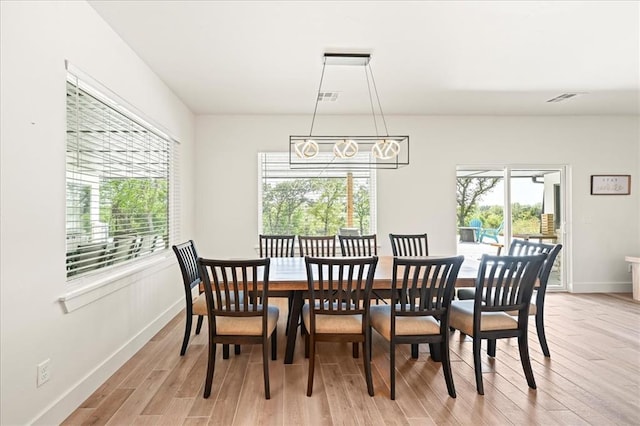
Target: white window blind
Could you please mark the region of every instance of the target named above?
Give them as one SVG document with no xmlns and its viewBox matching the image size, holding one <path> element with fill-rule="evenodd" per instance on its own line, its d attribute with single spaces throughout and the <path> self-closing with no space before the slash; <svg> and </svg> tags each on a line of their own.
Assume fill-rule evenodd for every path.
<svg viewBox="0 0 640 426">
<path fill-rule="evenodd" d="M 178 144 L 163 132 L 124 107 L 119 99 L 115 101 L 111 96 L 80 78 L 70 73 L 67 80 L 66 227 L 66 269 L 68 278 L 73 278 L 104 268 L 133 261 L 168 248 L 179 226 L 178 169 Z"/>
<path fill-rule="evenodd" d="M 330 169 L 317 170 L 293 169 L 289 168 L 289 152 L 263 152 L 258 155 L 259 178 L 258 221 L 259 233 L 287 235 L 334 235 L 347 228 L 362 234 L 372 234 L 376 232 L 376 171 L 372 169 L 340 170 Z M 352 220 L 348 221 L 348 176 L 350 177 L 353 191 Z M 359 153 L 360 161 L 367 161 L 369 153 Z M 333 155 L 330 153 L 320 153 L 319 155 Z"/>
</svg>

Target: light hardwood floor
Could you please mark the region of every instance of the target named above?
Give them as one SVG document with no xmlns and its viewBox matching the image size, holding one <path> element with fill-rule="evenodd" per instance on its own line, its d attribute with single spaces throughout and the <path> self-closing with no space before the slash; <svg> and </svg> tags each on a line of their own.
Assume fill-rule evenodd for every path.
<svg viewBox="0 0 640 426">
<path fill-rule="evenodd" d="M 530 349 L 537 390 L 529 390 L 521 366 L 515 339 L 498 340 L 497 358 L 493 359 L 483 353 L 484 397 L 476 394 L 471 341 L 454 332 L 450 346 L 457 399 L 448 396 L 440 364 L 430 360 L 427 345 L 421 345 L 419 360 L 411 360 L 409 347 L 398 347 L 396 401 L 389 400 L 389 349 L 383 339 L 374 332 L 373 357 L 374 398 L 367 395 L 361 359 L 352 358 L 350 344 L 319 343 L 313 397 L 306 397 L 307 365 L 299 337 L 293 365 L 284 365 L 284 328 L 286 317 L 286 300 L 272 299 L 280 308 L 278 359 L 270 362 L 271 400 L 264 400 L 260 346 L 244 346 L 240 356 L 232 354 L 228 360 L 223 360 L 219 349 L 211 398 L 204 400 L 202 396 L 207 357 L 206 324 L 199 336 L 193 337 L 185 357 L 179 356 L 184 324 L 184 313 L 177 316 L 64 421 L 65 425 L 86 424 L 243 425 L 400 424 L 404 425 L 479 424 L 504 425 L 510 424 L 581 425 L 640 424 L 640 305 L 627 295 L 551 293 L 547 295 L 547 333 L 551 354 L 551 359 L 543 357 L 535 332 L 535 323 L 530 322 Z"/>
</svg>

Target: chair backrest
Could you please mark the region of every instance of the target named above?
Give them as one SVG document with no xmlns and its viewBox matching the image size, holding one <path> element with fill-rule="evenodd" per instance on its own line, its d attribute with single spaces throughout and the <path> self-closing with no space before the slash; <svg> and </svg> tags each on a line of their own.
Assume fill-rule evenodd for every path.
<svg viewBox="0 0 640 426">
<path fill-rule="evenodd" d="M 305 256 L 309 296 L 310 311 L 316 314 L 351 315 L 364 313 L 368 306 L 371 289 L 378 260 L 378 256 L 360 257 L 315 257 Z M 314 315 L 311 315 L 311 326 L 314 326 Z"/>
<path fill-rule="evenodd" d="M 263 330 L 266 329 L 268 298 L 268 285 L 270 258 L 239 260 L 223 260 L 198 258 L 197 263 L 201 277 L 207 302 L 207 308 L 210 320 L 215 324 L 215 316 L 244 317 L 263 316 Z M 246 295 L 255 295 L 262 303 L 251 303 Z"/>
<path fill-rule="evenodd" d="M 375 234 L 372 235 L 356 236 L 339 235 L 339 238 L 342 256 L 377 256 L 377 238 Z"/>
<path fill-rule="evenodd" d="M 198 286 L 202 282 L 197 263 L 198 256 L 193 239 L 186 242 L 172 246 L 174 252 L 177 258 L 182 274 L 185 291 L 185 295 L 188 301 L 192 301 L 191 292 L 192 288 Z"/>
<path fill-rule="evenodd" d="M 394 256 L 392 282 L 392 334 L 394 325 L 393 318 L 397 316 L 435 316 L 441 318 L 444 313 L 448 317 L 448 307 L 453 297 L 457 275 L 464 260 L 464 256 L 448 257 L 414 258 L 405 257 L 399 258 Z M 445 326 L 449 321 L 441 321 Z"/>
<path fill-rule="evenodd" d="M 474 329 L 480 327 L 480 316 L 482 312 L 502 312 L 517 311 L 521 320 L 525 320 L 528 315 L 533 290 L 540 270 L 547 256 L 544 252 L 533 256 L 494 256 L 483 254 L 477 276 L 474 303 Z"/>
<path fill-rule="evenodd" d="M 294 251 L 295 235 L 267 235 L 259 234 L 260 246 L 260 258 L 269 257 L 294 257 Z"/>
<path fill-rule="evenodd" d="M 428 256 L 428 243 L 427 234 L 411 234 L 403 235 L 390 233 L 389 236 L 390 237 L 393 256 Z"/>
<path fill-rule="evenodd" d="M 510 246 L 508 254 L 512 256 L 526 256 L 535 255 L 541 253 L 546 253 L 547 255 L 543 265 L 540 270 L 538 278 L 539 278 L 539 286 L 537 290 L 537 305 L 544 301 L 544 297 L 548 281 L 554 262 L 562 247 L 562 244 L 552 244 L 538 243 L 520 239 L 513 239 Z"/>
<path fill-rule="evenodd" d="M 300 256 L 329 257 L 335 256 L 336 239 L 334 234 L 330 236 L 298 236 Z"/>
<path fill-rule="evenodd" d="M 481 219 L 477 218 L 474 218 L 469 221 L 469 227 L 482 228 L 483 225 Z"/>
</svg>

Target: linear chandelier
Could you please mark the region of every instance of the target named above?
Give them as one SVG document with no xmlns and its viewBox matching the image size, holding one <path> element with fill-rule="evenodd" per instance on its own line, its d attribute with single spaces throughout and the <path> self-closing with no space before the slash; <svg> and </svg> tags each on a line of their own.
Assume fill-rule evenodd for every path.
<svg viewBox="0 0 640 426">
<path fill-rule="evenodd" d="M 409 164 L 409 135 L 389 135 L 370 64 L 370 54 L 354 53 L 324 53 L 323 67 L 309 135 L 291 135 L 289 146 L 289 164 L 292 169 L 395 169 Z M 340 136 L 314 135 L 313 129 L 320 99 L 323 97 L 322 86 L 327 65 L 339 65 L 364 66 L 365 75 L 375 134 L 368 136 L 356 135 Z M 374 95 L 384 128 L 384 134 L 380 135 L 378 131 L 378 123 L 374 106 Z"/>
</svg>

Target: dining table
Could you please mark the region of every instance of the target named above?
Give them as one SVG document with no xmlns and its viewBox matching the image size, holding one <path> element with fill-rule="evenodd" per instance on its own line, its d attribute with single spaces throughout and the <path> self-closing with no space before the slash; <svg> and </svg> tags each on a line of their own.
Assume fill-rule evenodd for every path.
<svg viewBox="0 0 640 426">
<path fill-rule="evenodd" d="M 293 297 L 289 319 L 284 364 L 292 364 L 302 308 L 304 304 L 304 294 L 308 289 L 307 275 L 304 257 L 281 257 L 270 259 L 269 284 L 269 292 L 283 293 L 290 292 Z M 378 256 L 378 261 L 375 272 L 372 289 L 391 289 L 393 268 L 393 256 Z M 478 269 L 477 261 L 472 263 L 463 263 L 457 276 L 456 287 L 474 287 Z M 443 256 L 428 256 L 434 258 Z"/>
</svg>

